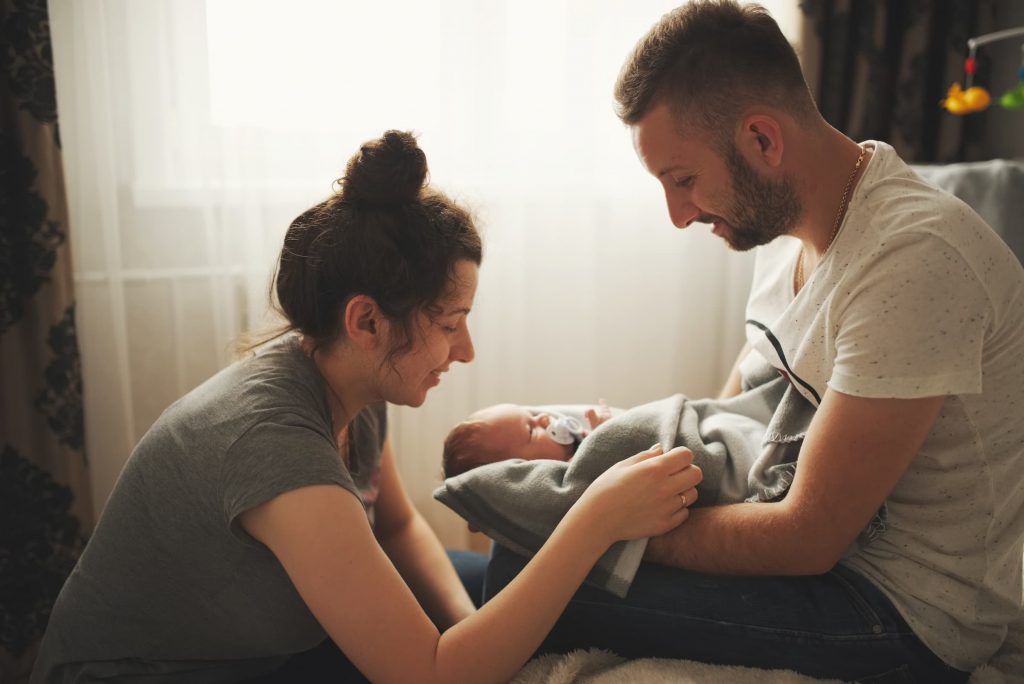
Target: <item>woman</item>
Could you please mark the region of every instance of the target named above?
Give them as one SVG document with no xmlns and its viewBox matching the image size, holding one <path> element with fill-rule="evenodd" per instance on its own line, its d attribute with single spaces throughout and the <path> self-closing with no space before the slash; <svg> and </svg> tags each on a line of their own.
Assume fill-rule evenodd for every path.
<svg viewBox="0 0 1024 684">
<path fill-rule="evenodd" d="M 534 651 L 596 559 L 616 540 L 663 533 L 688 516 L 680 494 L 693 501 L 700 476 L 686 452 L 651 450 L 635 455 L 594 482 L 516 582 L 477 612 L 440 545 L 402 489 L 386 430 L 385 402 L 418 407 L 453 362 L 470 362 L 474 353 L 466 321 L 474 298 L 482 246 L 469 215 L 445 196 L 424 186 L 427 160 L 410 134 L 391 131 L 366 145 L 349 161 L 339 192 L 294 220 L 286 236 L 275 279 L 276 296 L 290 333 L 252 358 L 232 365 L 171 406 L 144 437 L 125 466 L 94 535 L 57 601 L 32 681 L 230 682 L 265 677 L 308 679 L 307 662 L 296 655 L 332 641 L 364 675 L 374 682 L 467 682 L 508 680 Z"/>
</svg>

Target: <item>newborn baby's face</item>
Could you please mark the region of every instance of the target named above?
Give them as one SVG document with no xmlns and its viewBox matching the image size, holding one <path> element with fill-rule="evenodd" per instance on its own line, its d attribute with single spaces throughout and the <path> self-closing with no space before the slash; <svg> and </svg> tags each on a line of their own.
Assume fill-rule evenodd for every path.
<svg viewBox="0 0 1024 684">
<path fill-rule="evenodd" d="M 511 458 L 519 458 L 528 460 L 547 459 L 566 461 L 571 457 L 571 445 L 557 444 L 546 430 L 552 418 L 546 413 L 534 413 L 524 407 L 513 404 L 501 404 L 484 409 L 474 414 L 473 418 L 486 423 L 486 449 L 496 455 L 496 460 Z"/>
</svg>

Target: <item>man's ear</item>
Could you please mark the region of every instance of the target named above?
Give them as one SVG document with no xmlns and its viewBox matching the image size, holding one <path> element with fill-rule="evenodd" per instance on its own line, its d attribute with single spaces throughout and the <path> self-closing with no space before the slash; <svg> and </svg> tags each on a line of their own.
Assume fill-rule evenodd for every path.
<svg viewBox="0 0 1024 684">
<path fill-rule="evenodd" d="M 375 300 L 370 296 L 363 294 L 353 296 L 346 304 L 343 316 L 343 320 L 346 337 L 355 344 L 366 349 L 373 349 L 384 342 L 383 338 L 384 334 L 383 317 Z"/>
<path fill-rule="evenodd" d="M 777 168 L 782 164 L 784 149 L 784 143 L 782 127 L 776 118 L 762 113 L 754 113 L 744 117 L 739 135 L 739 146 L 741 151 L 748 160 L 758 160 L 763 164 L 772 168 Z"/>
</svg>

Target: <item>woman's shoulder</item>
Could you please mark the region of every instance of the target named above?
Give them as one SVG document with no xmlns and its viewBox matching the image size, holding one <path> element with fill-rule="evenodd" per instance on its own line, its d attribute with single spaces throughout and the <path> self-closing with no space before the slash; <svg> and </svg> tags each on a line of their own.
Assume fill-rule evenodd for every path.
<svg viewBox="0 0 1024 684">
<path fill-rule="evenodd" d="M 176 401 L 163 414 L 157 424 L 172 425 L 176 431 L 193 429 L 209 435 L 211 430 L 238 436 L 254 425 L 271 422 L 289 416 L 296 416 L 329 432 L 330 421 L 323 381 L 312 364 L 290 340 L 283 340 L 255 355 L 235 362 L 220 371 Z"/>
<path fill-rule="evenodd" d="M 288 337 L 262 350 L 253 357 L 241 360 L 228 369 L 227 385 L 230 393 L 234 394 L 246 404 L 256 401 L 261 409 L 270 409 L 277 405 L 283 410 L 294 409 L 302 411 L 313 410 L 318 413 L 326 413 L 326 389 L 325 382 L 313 363 L 303 351 L 295 338 Z"/>
</svg>

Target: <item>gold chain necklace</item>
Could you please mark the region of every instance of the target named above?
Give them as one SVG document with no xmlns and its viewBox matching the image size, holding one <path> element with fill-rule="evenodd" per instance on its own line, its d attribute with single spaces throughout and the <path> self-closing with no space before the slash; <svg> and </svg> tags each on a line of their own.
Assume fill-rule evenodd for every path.
<svg viewBox="0 0 1024 684">
<path fill-rule="evenodd" d="M 844 215 L 848 204 L 849 194 L 858 171 L 864 159 L 866 152 L 866 148 L 860 147 L 860 153 L 858 157 L 854 168 L 845 186 L 841 200 L 839 210 L 836 216 L 832 233 L 825 249 L 827 251 L 836 238 Z M 802 289 L 804 282 L 803 266 L 806 247 L 802 247 L 798 259 L 796 273 L 796 291 Z"/>
</svg>

